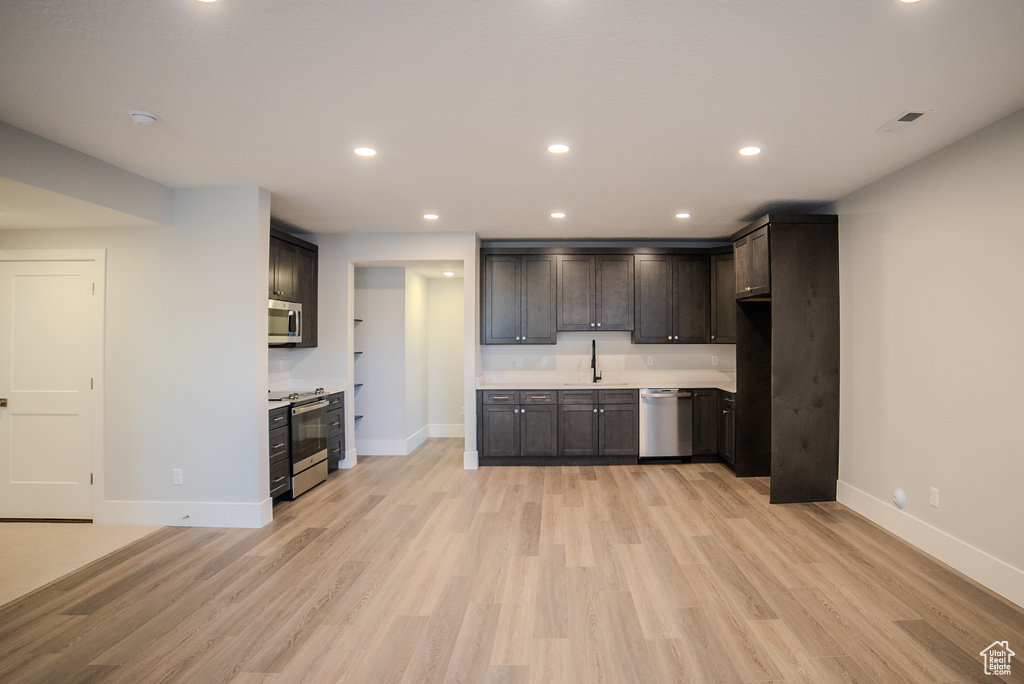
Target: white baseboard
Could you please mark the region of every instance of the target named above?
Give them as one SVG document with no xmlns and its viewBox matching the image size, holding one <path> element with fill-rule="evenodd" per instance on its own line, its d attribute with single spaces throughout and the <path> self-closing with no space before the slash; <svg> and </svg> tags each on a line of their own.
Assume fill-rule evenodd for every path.
<svg viewBox="0 0 1024 684">
<path fill-rule="evenodd" d="M 837 484 L 837 500 L 856 512 L 964 574 L 1019 606 L 1024 607 L 1024 570 L 1018 569 L 963 541 L 910 515 L 894 506 L 839 480 Z"/>
<path fill-rule="evenodd" d="M 339 460 L 337 465 L 341 469 L 348 469 L 357 465 L 357 449 L 353 448 L 346 452 L 346 457 Z"/>
<path fill-rule="evenodd" d="M 431 424 L 427 426 L 428 428 L 429 437 L 434 438 L 460 438 L 464 437 L 465 431 L 464 424 Z"/>
<path fill-rule="evenodd" d="M 176 526 L 258 528 L 272 521 L 272 499 L 268 498 L 258 503 L 189 502 L 145 501 L 103 501 L 94 515 L 94 522 L 108 524 L 138 524 Z"/>
<path fill-rule="evenodd" d="M 464 470 L 477 470 L 479 466 L 479 456 L 478 451 L 464 451 Z"/>
</svg>

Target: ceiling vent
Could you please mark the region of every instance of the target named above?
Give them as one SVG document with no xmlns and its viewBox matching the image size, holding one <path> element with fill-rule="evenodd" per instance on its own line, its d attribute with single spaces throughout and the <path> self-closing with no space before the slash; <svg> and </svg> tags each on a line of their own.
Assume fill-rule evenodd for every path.
<svg viewBox="0 0 1024 684">
<path fill-rule="evenodd" d="M 886 123 L 877 130 L 877 132 L 895 132 L 903 130 L 932 110 L 924 109 L 912 111 L 906 111 Z"/>
</svg>

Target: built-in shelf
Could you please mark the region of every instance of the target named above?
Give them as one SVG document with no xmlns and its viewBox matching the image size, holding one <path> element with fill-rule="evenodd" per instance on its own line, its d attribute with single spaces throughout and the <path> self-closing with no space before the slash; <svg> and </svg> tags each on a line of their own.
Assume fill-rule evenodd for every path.
<svg viewBox="0 0 1024 684">
<path fill-rule="evenodd" d="M 355 420 L 359 420 L 363 418 L 363 415 L 359 414 L 356 414 L 354 417 Z"/>
<path fill-rule="evenodd" d="M 354 385 L 354 389 L 357 389 L 362 387 L 363 385 L 363 383 L 355 383 Z"/>
<path fill-rule="evenodd" d="M 363 352 L 361 351 L 356 351 L 355 350 L 354 355 L 358 355 L 356 356 L 363 354 Z"/>
<path fill-rule="evenodd" d="M 363 319 L 356 318 L 354 321 L 355 324 L 362 323 L 363 321 Z"/>
</svg>

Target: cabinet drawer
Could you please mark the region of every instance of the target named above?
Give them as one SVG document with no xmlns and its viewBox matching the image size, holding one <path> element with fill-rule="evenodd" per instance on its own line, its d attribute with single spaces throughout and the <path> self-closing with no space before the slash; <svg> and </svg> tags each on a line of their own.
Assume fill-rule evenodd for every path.
<svg viewBox="0 0 1024 684">
<path fill-rule="evenodd" d="M 573 405 L 596 404 L 598 399 L 598 390 L 558 390 L 558 403 L 564 405 Z"/>
<path fill-rule="evenodd" d="M 290 489 L 289 478 L 289 463 L 287 459 L 271 464 L 270 469 L 270 496 L 273 498 L 278 496 Z"/>
<path fill-rule="evenodd" d="M 483 404 L 519 404 L 518 390 L 504 390 L 500 391 L 490 390 L 485 390 L 483 393 Z"/>
<path fill-rule="evenodd" d="M 723 405 L 733 409 L 735 405 L 735 394 L 730 392 L 720 391 L 720 398 Z"/>
<path fill-rule="evenodd" d="M 269 461 L 272 464 L 280 460 L 287 460 L 290 452 L 290 431 L 288 425 L 272 430 L 269 432 Z"/>
<path fill-rule="evenodd" d="M 336 410 L 326 412 L 327 434 L 328 439 L 344 433 L 344 412 L 340 408 Z"/>
<path fill-rule="evenodd" d="M 556 404 L 557 398 L 557 394 L 554 390 L 548 391 L 522 390 L 519 392 L 520 398 L 520 404 L 528 405 L 531 404 Z"/>
<path fill-rule="evenodd" d="M 289 409 L 288 405 L 283 407 L 270 410 L 268 420 L 269 428 L 271 431 L 280 427 L 289 425 Z"/>
<path fill-rule="evenodd" d="M 337 462 L 345 458 L 345 452 L 344 435 L 342 434 L 336 437 L 328 439 L 327 450 L 327 458 L 330 464 L 336 465 Z"/>
<path fill-rule="evenodd" d="M 328 396 L 327 399 L 329 403 L 327 407 L 328 412 L 333 410 L 340 409 L 342 405 L 343 399 L 343 393 L 335 393 Z"/>
<path fill-rule="evenodd" d="M 633 389 L 618 389 L 614 390 L 598 390 L 599 404 L 638 404 L 639 400 L 639 390 Z"/>
</svg>

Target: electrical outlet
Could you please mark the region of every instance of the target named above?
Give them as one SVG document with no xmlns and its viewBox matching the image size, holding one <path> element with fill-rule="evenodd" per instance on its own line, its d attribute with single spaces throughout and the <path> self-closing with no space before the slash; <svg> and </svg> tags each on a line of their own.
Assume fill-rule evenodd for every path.
<svg viewBox="0 0 1024 684">
<path fill-rule="evenodd" d="M 648 355 L 646 358 L 646 362 L 648 366 L 653 366 L 654 362 L 654 358 L 653 355 Z"/>
<path fill-rule="evenodd" d="M 718 366 L 719 362 L 719 358 L 718 355 L 712 355 L 711 358 L 711 365 L 714 366 Z"/>
<path fill-rule="evenodd" d="M 183 469 L 172 469 L 173 485 L 183 485 Z"/>
<path fill-rule="evenodd" d="M 930 487 L 930 505 L 937 508 L 939 507 L 939 490 L 934 487 Z"/>
<path fill-rule="evenodd" d="M 544 355 L 541 359 L 541 367 L 547 367 L 548 365 L 548 357 Z"/>
<path fill-rule="evenodd" d="M 523 365 L 523 357 L 517 355 L 516 360 L 516 367 L 522 367 Z"/>
<path fill-rule="evenodd" d="M 462 405 L 460 415 L 465 416 L 465 407 L 463 406 Z"/>
</svg>

